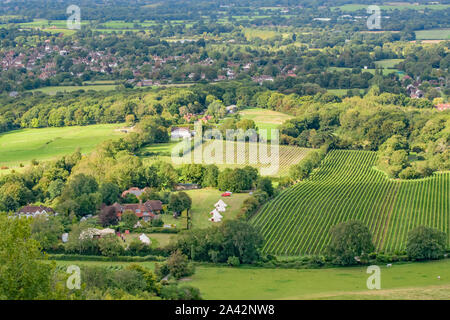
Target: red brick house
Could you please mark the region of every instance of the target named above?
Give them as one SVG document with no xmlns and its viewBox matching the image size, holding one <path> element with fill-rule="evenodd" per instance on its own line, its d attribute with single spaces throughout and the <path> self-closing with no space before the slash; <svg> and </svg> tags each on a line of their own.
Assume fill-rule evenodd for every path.
<svg viewBox="0 0 450 320">
<path fill-rule="evenodd" d="M 105 206 L 102 210 L 106 210 L 110 208 L 114 208 L 116 214 L 120 221 L 122 214 L 126 211 L 132 211 L 139 218 L 145 221 L 149 221 L 159 215 L 163 209 L 162 206 L 162 202 L 158 200 L 149 200 L 144 203 L 141 202 L 136 204 L 123 204 L 115 203 L 111 206 Z"/>
</svg>

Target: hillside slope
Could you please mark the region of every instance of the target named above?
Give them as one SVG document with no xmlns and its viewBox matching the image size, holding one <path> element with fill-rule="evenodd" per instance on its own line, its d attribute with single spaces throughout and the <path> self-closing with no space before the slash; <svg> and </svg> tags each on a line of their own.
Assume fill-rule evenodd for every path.
<svg viewBox="0 0 450 320">
<path fill-rule="evenodd" d="M 346 151 L 336 150 L 329 153 L 318 170 L 308 179 L 286 190 L 273 200 L 265 205 L 252 220 L 252 224 L 260 228 L 266 240 L 264 251 L 268 253 L 283 255 L 313 254 L 322 253 L 330 239 L 329 234 L 330 228 L 340 222 L 351 220 L 363 220 L 371 230 L 376 248 L 390 252 L 404 249 L 408 231 L 419 225 L 425 225 L 437 228 L 449 234 L 450 218 L 450 173 L 439 173 L 430 178 L 414 181 L 395 181 L 387 179 L 385 175 L 373 168 L 376 162 L 377 153 L 368 151 Z"/>
</svg>

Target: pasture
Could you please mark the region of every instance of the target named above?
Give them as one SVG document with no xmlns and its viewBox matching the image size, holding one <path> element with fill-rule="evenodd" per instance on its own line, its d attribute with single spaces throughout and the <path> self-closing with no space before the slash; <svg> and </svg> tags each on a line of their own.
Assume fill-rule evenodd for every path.
<svg viewBox="0 0 450 320">
<path fill-rule="evenodd" d="M 121 124 L 103 124 L 99 125 L 50 128 L 32 129 L 22 129 L 0 134 L 0 165 L 10 167 L 18 167 L 21 163 L 25 165 L 34 159 L 41 161 L 49 160 L 69 154 L 73 152 L 79 148 L 82 153 L 90 152 L 95 146 L 104 141 L 122 135 L 114 129 L 121 128 Z"/>
<path fill-rule="evenodd" d="M 352 70 L 352 68 L 338 67 L 329 67 L 328 70 L 330 72 L 336 71 L 337 72 L 349 71 L 350 73 Z M 399 73 L 400 71 L 400 70 L 389 68 L 383 67 L 382 71 L 383 75 L 387 75 L 391 73 Z M 377 69 L 361 69 L 361 72 L 368 72 L 372 74 L 375 74 L 376 70 Z"/>
<path fill-rule="evenodd" d="M 342 97 L 346 95 L 350 89 L 329 89 L 326 91 L 337 96 Z M 364 94 L 365 90 L 366 89 L 359 89 L 360 94 Z"/>
<path fill-rule="evenodd" d="M 196 272 L 186 284 L 199 288 L 204 299 L 257 300 L 285 299 L 290 300 L 315 299 L 345 299 L 349 300 L 388 299 L 450 299 L 450 260 L 443 261 L 422 263 L 395 264 L 390 268 L 381 265 L 381 290 L 368 290 L 366 284 L 369 275 L 366 273 L 367 267 L 356 267 L 300 270 L 292 269 L 269 269 L 245 267 L 236 268 L 224 267 L 197 266 Z M 441 280 L 436 279 L 440 276 Z"/>
<path fill-rule="evenodd" d="M 378 251 L 394 252 L 405 248 L 408 231 L 419 225 L 424 225 L 440 229 L 449 235 L 450 221 L 449 195 L 450 189 L 450 173 L 438 173 L 427 179 L 404 181 L 387 179 L 384 173 L 374 169 L 377 157 L 376 152 L 364 151 L 331 151 L 324 160 L 321 166 L 307 179 L 284 191 L 277 197 L 265 205 L 251 221 L 254 226 L 260 229 L 266 241 L 263 252 L 282 255 L 318 254 L 323 253 L 330 239 L 329 229 L 340 222 L 351 220 L 361 220 L 368 226 L 373 236 L 373 241 Z"/>
<path fill-rule="evenodd" d="M 450 40 L 450 29 L 431 29 L 429 30 L 424 30 L 416 31 L 416 39 L 419 40 Z"/>
<path fill-rule="evenodd" d="M 243 28 L 243 32 L 248 41 L 257 38 L 259 38 L 263 40 L 267 40 L 276 36 L 280 36 L 286 39 L 289 35 L 289 33 L 283 33 L 268 29 L 247 28 Z"/>
<path fill-rule="evenodd" d="M 390 269 L 381 265 L 381 290 L 367 290 L 366 282 L 369 275 L 366 273 L 367 267 L 356 267 L 317 269 L 276 269 L 249 267 L 243 266 L 237 268 L 198 264 L 194 275 L 183 280 L 183 284 L 189 285 L 199 288 L 204 299 L 209 300 L 237 300 L 280 299 L 293 300 L 314 299 L 318 300 L 333 299 L 358 300 L 378 300 L 393 299 L 402 300 L 423 299 L 427 300 L 450 299 L 450 259 L 438 261 L 417 263 L 394 264 Z M 105 267 L 114 270 L 125 268 L 132 263 L 128 262 L 67 261 L 56 260 L 56 266 L 61 271 L 65 271 L 69 265 Z M 156 262 L 139 262 L 138 264 L 150 269 L 154 270 Z M 437 279 L 439 275 L 441 279 Z"/>
<path fill-rule="evenodd" d="M 87 90 L 102 91 L 110 91 L 115 90 L 116 86 L 115 84 L 97 84 L 95 85 L 71 86 L 54 86 L 44 87 L 36 89 L 30 90 L 33 92 L 40 92 L 51 95 L 55 95 L 59 92 L 71 92 L 81 90 L 89 91 Z"/>
<path fill-rule="evenodd" d="M 279 112 L 271 110 L 260 108 L 252 108 L 250 109 L 245 109 L 239 112 L 241 119 L 246 119 L 253 120 L 258 128 L 259 129 L 263 129 L 268 130 L 269 138 L 270 138 L 270 129 L 276 129 L 282 124 L 286 121 L 293 118 L 292 116 Z"/>
<path fill-rule="evenodd" d="M 444 4 L 436 4 L 422 5 L 404 2 L 392 2 L 390 3 L 386 3 L 386 5 L 379 5 L 380 9 L 385 11 L 400 10 L 407 10 L 405 9 L 414 10 L 422 10 L 426 9 L 437 10 L 442 10 L 446 9 L 450 7 L 450 5 Z M 333 7 L 330 9 L 335 10 L 339 9 L 344 12 L 354 12 L 362 10 L 366 10 L 369 5 L 367 4 L 347 4 L 337 7 Z"/>
<path fill-rule="evenodd" d="M 405 60 L 403 59 L 384 59 L 382 60 L 376 61 L 375 63 L 377 67 L 387 69 L 394 69 L 395 65 Z"/>
</svg>

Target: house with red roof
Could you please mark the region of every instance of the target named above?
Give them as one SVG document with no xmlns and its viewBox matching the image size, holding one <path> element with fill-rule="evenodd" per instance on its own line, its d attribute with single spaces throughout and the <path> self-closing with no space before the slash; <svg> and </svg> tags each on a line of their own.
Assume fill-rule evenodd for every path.
<svg viewBox="0 0 450 320">
<path fill-rule="evenodd" d="M 162 202 L 159 200 L 149 200 L 144 203 L 140 202 L 135 204 L 120 204 L 116 202 L 111 206 L 104 206 L 102 210 L 108 210 L 111 208 L 114 210 L 117 216 L 120 220 L 123 213 L 127 211 L 131 211 L 140 219 L 145 221 L 149 221 L 159 215 L 163 209 L 162 206 Z"/>
<path fill-rule="evenodd" d="M 442 111 L 450 109 L 450 103 L 445 103 L 447 104 L 442 103 L 444 104 L 438 104 L 435 106 L 437 110 L 438 109 L 440 111 Z"/>
</svg>

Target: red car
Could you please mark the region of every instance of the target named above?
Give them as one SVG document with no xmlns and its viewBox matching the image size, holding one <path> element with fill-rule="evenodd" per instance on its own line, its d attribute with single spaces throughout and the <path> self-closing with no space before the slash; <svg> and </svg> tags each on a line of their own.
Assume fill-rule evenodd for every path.
<svg viewBox="0 0 450 320">
<path fill-rule="evenodd" d="M 223 197 L 230 197 L 232 193 L 230 192 L 226 192 L 221 195 Z"/>
</svg>

